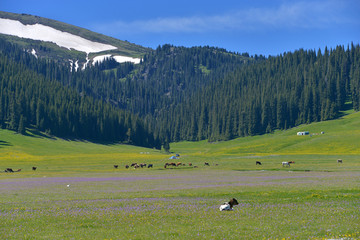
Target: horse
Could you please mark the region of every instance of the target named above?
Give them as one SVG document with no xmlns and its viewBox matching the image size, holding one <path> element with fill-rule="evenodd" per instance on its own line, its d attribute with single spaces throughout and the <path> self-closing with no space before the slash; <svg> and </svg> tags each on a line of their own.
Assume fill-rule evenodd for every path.
<svg viewBox="0 0 360 240">
<path fill-rule="evenodd" d="M 118 165 L 114 165 L 114 168 L 117 169 L 118 167 Z"/>
<path fill-rule="evenodd" d="M 37 168 L 38 167 L 32 167 L 32 169 L 34 172 Z"/>
<path fill-rule="evenodd" d="M 231 211 L 233 210 L 233 206 L 236 205 L 238 205 L 239 204 L 237 200 L 235 198 L 231 198 L 229 202 L 226 202 L 219 207 L 219 210 L 222 211 Z"/>
<path fill-rule="evenodd" d="M 256 165 L 261 165 L 263 164 L 259 161 L 256 161 Z"/>
<path fill-rule="evenodd" d="M 338 163 L 342 163 L 342 159 L 338 159 L 337 162 Z"/>
<path fill-rule="evenodd" d="M 153 168 L 153 164 L 148 164 L 148 168 Z"/>
<path fill-rule="evenodd" d="M 125 165 L 125 168 L 128 169 L 129 167 L 129 165 Z"/>
<path fill-rule="evenodd" d="M 205 162 L 204 164 L 205 166 L 209 166 L 211 165 L 207 162 Z"/>
</svg>

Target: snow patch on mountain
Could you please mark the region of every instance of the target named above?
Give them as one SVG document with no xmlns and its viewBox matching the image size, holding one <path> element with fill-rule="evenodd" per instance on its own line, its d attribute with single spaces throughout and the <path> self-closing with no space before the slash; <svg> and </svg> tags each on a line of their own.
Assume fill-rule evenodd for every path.
<svg viewBox="0 0 360 240">
<path fill-rule="evenodd" d="M 73 49 L 87 53 L 98 52 L 109 50 L 118 49 L 114 46 L 91 41 L 75 35 L 57 30 L 51 27 L 40 24 L 29 25 L 25 25 L 18 21 L 14 20 L 0 18 L 0 33 L 10 35 L 37 40 L 52 42 L 58 45 L 58 46 L 68 48 L 69 50 Z"/>
<path fill-rule="evenodd" d="M 36 50 L 34 49 L 32 49 L 31 54 L 35 56 L 37 58 L 38 58 L 36 52 Z"/>
<path fill-rule="evenodd" d="M 140 58 L 135 58 L 123 56 L 112 56 L 116 61 L 120 63 L 127 62 L 132 62 L 136 64 L 139 64 L 141 60 Z"/>
<path fill-rule="evenodd" d="M 137 64 L 139 64 L 141 60 L 140 58 L 136 58 L 121 56 L 116 56 L 109 54 L 105 54 L 107 55 L 101 55 L 97 56 L 92 59 L 92 64 L 94 65 L 103 61 L 108 58 L 112 58 L 119 63 L 130 62 Z"/>
</svg>

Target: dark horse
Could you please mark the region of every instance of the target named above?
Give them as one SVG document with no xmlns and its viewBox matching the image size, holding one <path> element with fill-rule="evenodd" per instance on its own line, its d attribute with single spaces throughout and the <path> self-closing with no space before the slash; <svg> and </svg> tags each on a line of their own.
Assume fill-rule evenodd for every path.
<svg viewBox="0 0 360 240">
<path fill-rule="evenodd" d="M 259 161 L 256 161 L 256 165 L 261 165 L 263 164 Z"/>
</svg>

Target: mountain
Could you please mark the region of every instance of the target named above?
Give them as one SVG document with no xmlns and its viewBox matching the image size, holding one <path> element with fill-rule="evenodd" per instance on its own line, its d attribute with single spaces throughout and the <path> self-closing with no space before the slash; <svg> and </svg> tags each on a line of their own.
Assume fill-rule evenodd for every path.
<svg viewBox="0 0 360 240">
<path fill-rule="evenodd" d="M 81 28 L 68 24 L 53 20 L 36 16 L 25 14 L 19 14 L 4 12 L 0 12 L 0 36 L 8 41 L 22 45 L 29 52 L 38 57 L 44 57 L 53 59 L 60 62 L 73 64 L 77 68 L 84 68 L 86 65 L 100 61 L 107 57 L 112 57 L 119 62 L 129 61 L 130 62 L 139 63 L 144 54 L 152 50 L 128 42 L 119 40 Z"/>
<path fill-rule="evenodd" d="M 0 73 L 2 90 L 0 94 L 0 126 L 23 133 L 25 129 L 33 128 L 66 138 L 96 139 L 98 141 L 118 141 L 131 143 L 136 145 L 160 148 L 160 144 L 167 147 L 169 142 L 188 140 L 195 141 L 206 139 L 210 141 L 228 140 L 239 137 L 259 135 L 314 122 L 326 121 L 340 117 L 343 111 L 350 109 L 360 111 L 360 45 L 338 46 L 334 49 L 314 50 L 301 49 L 276 56 L 251 56 L 247 53 L 234 53 L 221 48 L 208 46 L 187 48 L 165 44 L 153 50 L 111 38 L 66 24 L 34 16 L 3 13 L 2 24 L 11 22 L 15 29 L 33 27 L 42 34 L 43 28 L 53 32 L 57 37 L 51 40 L 55 42 L 28 39 L 3 34 L 0 40 Z M 64 32 L 77 39 L 86 40 L 89 45 L 83 44 L 86 48 L 75 50 L 61 37 Z M 119 63 L 115 57 L 105 59 L 103 55 L 141 58 L 138 63 L 130 62 Z M 74 68 L 76 61 L 86 68 Z M 92 59 L 92 64 L 86 64 L 86 56 Z M 0 29 L 6 29 L 8 25 L 3 25 Z M 26 88 L 27 84 L 34 87 Z M 73 64 L 71 68 L 69 58 Z"/>
</svg>

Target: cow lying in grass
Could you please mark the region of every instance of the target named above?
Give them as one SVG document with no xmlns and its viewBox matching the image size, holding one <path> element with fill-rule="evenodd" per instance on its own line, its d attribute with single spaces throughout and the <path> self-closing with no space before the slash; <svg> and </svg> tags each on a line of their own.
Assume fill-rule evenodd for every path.
<svg viewBox="0 0 360 240">
<path fill-rule="evenodd" d="M 236 205 L 238 205 L 238 201 L 234 198 L 232 198 L 229 202 L 225 202 L 224 204 L 219 207 L 220 211 L 231 211 L 233 210 L 233 206 Z"/>
</svg>

